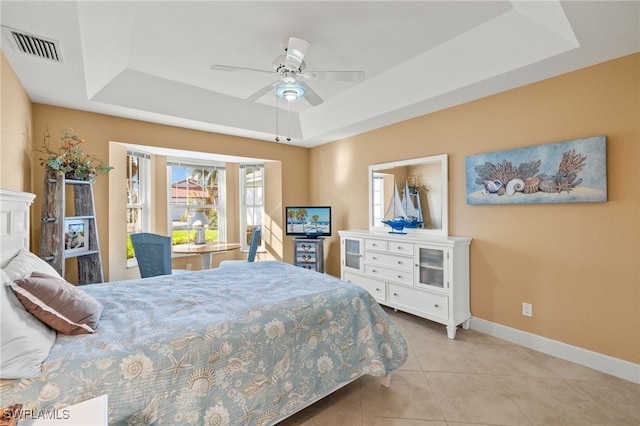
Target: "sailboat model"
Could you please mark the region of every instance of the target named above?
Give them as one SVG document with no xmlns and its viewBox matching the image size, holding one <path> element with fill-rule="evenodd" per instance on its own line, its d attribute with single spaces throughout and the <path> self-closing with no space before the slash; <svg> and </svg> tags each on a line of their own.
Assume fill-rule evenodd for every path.
<svg viewBox="0 0 640 426">
<path fill-rule="evenodd" d="M 405 185 L 402 200 L 397 189 L 397 185 L 394 178 L 394 188 L 391 201 L 382 221 L 382 223 L 389 225 L 392 229 L 389 233 L 406 234 L 406 232 L 402 232 L 404 228 L 417 228 L 423 223 L 420 211 L 417 210 L 413 204 L 409 191 L 408 183 L 405 180 Z"/>
</svg>

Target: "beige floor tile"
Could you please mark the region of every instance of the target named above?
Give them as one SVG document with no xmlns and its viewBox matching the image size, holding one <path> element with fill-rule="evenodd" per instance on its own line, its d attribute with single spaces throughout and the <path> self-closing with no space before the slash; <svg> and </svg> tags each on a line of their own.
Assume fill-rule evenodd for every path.
<svg viewBox="0 0 640 426">
<path fill-rule="evenodd" d="M 446 422 L 442 421 L 419 420 L 413 419 L 399 419 L 395 418 L 373 417 L 369 417 L 365 416 L 363 419 L 363 425 L 366 426 L 448 426 Z"/>
<path fill-rule="evenodd" d="M 378 379 L 366 376 L 360 379 L 362 384 L 362 406 L 363 414 L 374 417 L 384 417 L 408 419 L 440 420 L 444 419 L 423 372 L 397 371 L 392 374 L 391 386 L 387 388 L 381 386 Z"/>
<path fill-rule="evenodd" d="M 428 342 L 423 342 L 417 339 L 413 347 L 417 359 L 420 364 L 423 371 L 479 374 L 483 372 L 483 365 L 474 353 L 474 347 L 466 343 L 449 339 L 445 335 L 437 339 L 432 339 Z"/>
<path fill-rule="evenodd" d="M 400 368 L 400 370 L 418 371 L 422 371 L 421 366 L 415 353 L 412 348 L 411 343 L 408 344 L 409 348 L 407 360 L 405 362 Z"/>
<path fill-rule="evenodd" d="M 367 424 L 363 424 L 363 419 L 361 415 L 333 414 L 320 411 L 318 412 L 314 412 L 312 416 L 310 413 L 299 413 L 288 419 L 278 424 L 284 426 L 296 426 L 300 425 L 309 426 L 327 426 L 331 425 L 358 426 L 368 426 Z"/>
<path fill-rule="evenodd" d="M 307 425 L 352 425 L 357 426 L 362 424 L 361 389 L 361 382 L 358 380 L 342 388 L 282 422 L 278 424 L 282 426 Z"/>
<path fill-rule="evenodd" d="M 589 418 L 585 411 L 584 400 L 566 383 L 559 379 L 549 379 L 526 377 L 494 377 L 496 384 L 500 385 L 509 396 L 525 415 L 529 419 L 536 425 L 574 425 L 591 424 L 586 422 Z"/>
<path fill-rule="evenodd" d="M 453 422 L 468 422 L 485 423 L 495 425 L 531 425 L 531 423 L 511 398 L 495 380 L 494 376 L 474 374 L 461 374 L 429 372 L 425 374 L 446 420 Z"/>
<path fill-rule="evenodd" d="M 447 339 L 445 326 L 412 315 L 384 308 L 406 337 L 409 348 L 409 357 L 401 369 L 393 373 L 390 389 L 383 387 L 378 377 L 364 376 L 281 423 L 284 426 L 304 425 L 309 426 L 490 426 L 501 425 L 572 426 L 592 425 L 613 426 L 640 426 L 640 386 L 624 380 L 471 330 L 458 329 L 456 340 Z"/>
<path fill-rule="evenodd" d="M 482 366 L 481 370 L 484 374 L 508 376 L 535 377 L 555 379 L 557 376 L 552 369 L 547 368 L 546 363 L 532 351 L 516 345 L 502 345 L 498 347 L 494 345 L 476 344 L 473 349 L 473 354 Z"/>
</svg>

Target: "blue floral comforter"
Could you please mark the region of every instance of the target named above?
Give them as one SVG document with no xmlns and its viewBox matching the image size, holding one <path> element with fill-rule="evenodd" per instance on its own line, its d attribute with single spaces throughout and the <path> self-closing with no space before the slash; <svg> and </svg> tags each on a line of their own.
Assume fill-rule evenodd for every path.
<svg viewBox="0 0 640 426">
<path fill-rule="evenodd" d="M 0 390 L 0 399 L 4 405 L 20 402 L 30 409 L 60 408 L 108 393 L 110 425 L 180 425 L 255 425 L 273 424 L 364 374 L 383 376 L 400 367 L 407 358 L 407 345 L 401 333 L 367 291 L 333 277 L 278 262 L 260 262 L 244 265 L 163 277 L 91 285 L 81 287 L 104 304 L 104 312 L 96 334 L 75 336 L 59 335 L 38 379 L 4 381 Z"/>
</svg>

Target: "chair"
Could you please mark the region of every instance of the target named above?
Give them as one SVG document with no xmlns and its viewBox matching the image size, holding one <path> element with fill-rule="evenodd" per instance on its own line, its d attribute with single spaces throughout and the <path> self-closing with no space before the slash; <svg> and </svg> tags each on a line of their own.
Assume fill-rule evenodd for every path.
<svg viewBox="0 0 640 426">
<path fill-rule="evenodd" d="M 220 267 L 224 266 L 228 266 L 232 264 L 241 264 L 249 262 L 254 262 L 256 257 L 257 251 L 261 238 L 261 226 L 255 226 L 252 231 L 249 249 L 248 253 L 247 260 L 227 260 L 220 262 Z"/>
<path fill-rule="evenodd" d="M 179 271 L 172 271 L 171 264 L 171 237 L 150 233 L 135 233 L 130 236 L 132 244 L 137 261 L 141 277 L 144 278 L 162 275 L 170 275 Z"/>
</svg>

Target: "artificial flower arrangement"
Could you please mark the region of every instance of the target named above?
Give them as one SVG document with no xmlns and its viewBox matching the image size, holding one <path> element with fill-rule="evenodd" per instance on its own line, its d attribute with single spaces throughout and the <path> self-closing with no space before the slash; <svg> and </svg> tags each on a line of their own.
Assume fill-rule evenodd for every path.
<svg viewBox="0 0 640 426">
<path fill-rule="evenodd" d="M 93 156 L 85 153 L 82 148 L 84 140 L 75 135 L 72 128 L 62 130 L 61 142 L 57 147 L 52 146 L 51 140 L 48 128 L 45 131 L 43 145 L 39 151 L 46 156 L 40 159 L 42 165 L 49 170 L 53 170 L 69 179 L 96 182 L 97 172 L 104 173 L 109 172 L 113 167 L 107 165 Z"/>
</svg>

